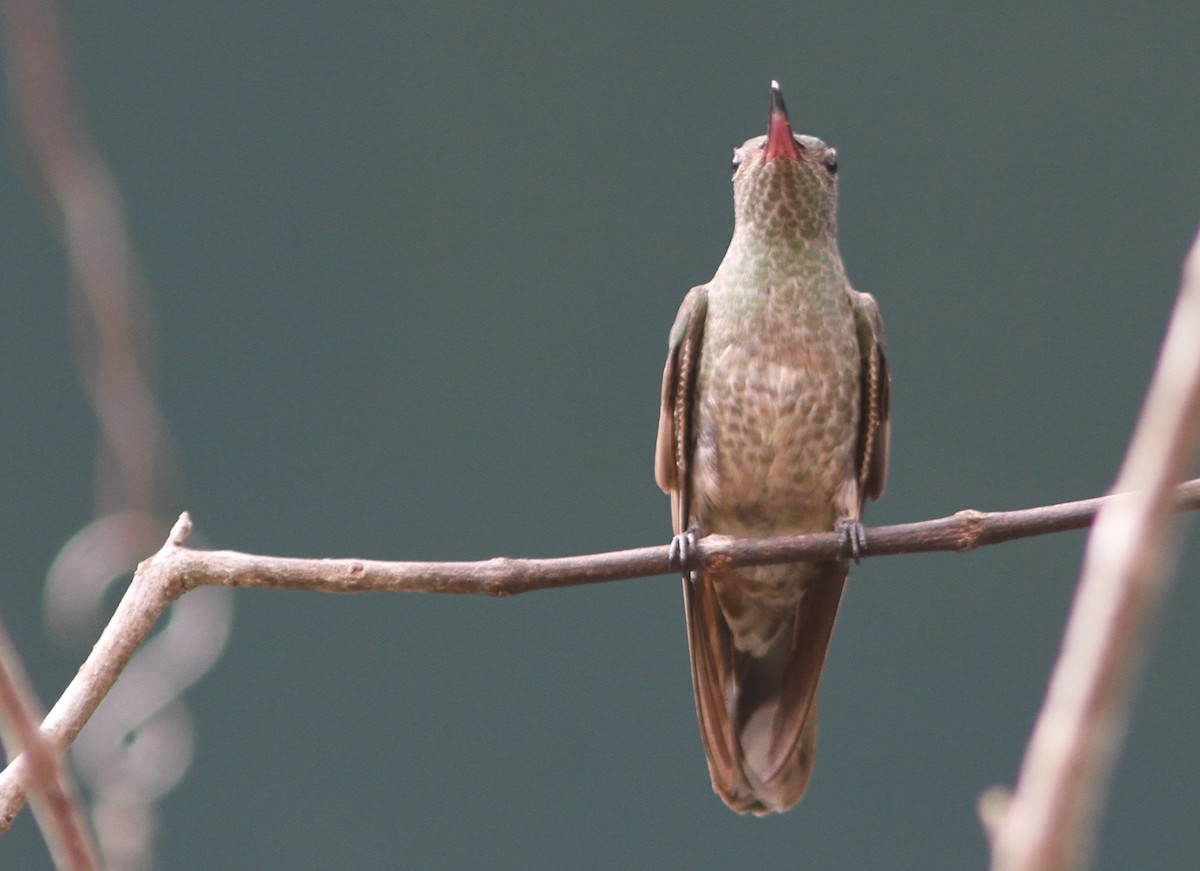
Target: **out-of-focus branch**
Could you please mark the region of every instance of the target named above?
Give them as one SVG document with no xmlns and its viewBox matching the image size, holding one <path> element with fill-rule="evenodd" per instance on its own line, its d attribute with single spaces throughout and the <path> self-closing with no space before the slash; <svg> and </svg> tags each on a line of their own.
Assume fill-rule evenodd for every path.
<svg viewBox="0 0 1200 871">
<path fill-rule="evenodd" d="M 77 367 L 99 428 L 95 474 L 95 518 L 66 542 L 46 578 L 46 620 L 59 641 L 90 640 L 106 589 L 159 546 L 178 507 L 178 472 L 171 437 L 155 396 L 155 338 L 149 294 L 134 251 L 117 182 L 91 135 L 71 82 L 66 38 L 56 0 L 3 0 L 6 63 L 13 131 L 30 184 L 61 234 L 69 266 L 69 302 Z M 207 596 L 191 597 L 173 610 L 168 625 L 130 666 L 121 685 L 74 748 L 78 772 L 92 794 L 92 816 L 105 863 L 113 871 L 140 871 L 151 866 L 156 799 L 182 777 L 188 762 L 192 733 L 178 696 L 205 672 L 222 650 L 231 620 L 231 597 L 213 589 Z M 154 755 L 168 733 L 174 756 L 166 764 Z"/>
<path fill-rule="evenodd" d="M 71 88 L 63 35 L 53 0 L 5 0 L 5 42 L 15 129 L 36 191 L 59 225 L 70 264 L 71 301 L 79 369 L 102 434 L 97 473 L 97 514 L 151 509 L 176 492 L 176 475 L 170 438 L 152 391 L 155 352 L 151 314 L 141 273 L 127 235 L 125 214 L 117 184 L 90 135 Z"/>
<path fill-rule="evenodd" d="M 52 750 L 39 728 L 40 712 L 33 692 L 4 626 L 0 623 L 0 735 L 11 759 L 23 754 L 34 812 L 55 865 L 61 871 L 91 871 L 98 868 L 97 852 L 84 820 L 76 788 L 58 753 Z"/>
<path fill-rule="evenodd" d="M 70 744 L 116 681 L 123 668 L 171 602 L 196 587 L 270 588 L 342 593 L 383 592 L 432 592 L 505 596 L 526 592 L 674 573 L 667 545 L 582 556 L 545 559 L 494 559 L 477 562 L 388 562 L 353 559 L 304 559 L 263 556 L 226 551 L 201 551 L 185 547 L 192 523 L 186 513 L 180 517 L 163 548 L 140 565 L 126 593 L 82 668 L 43 722 L 41 731 L 61 749 Z M 953 516 L 916 523 L 868 529 L 866 557 L 933 551 L 965 551 L 984 545 L 1087 526 L 1102 504 L 1119 503 L 1135 498 L 1131 493 L 1009 512 L 962 511 Z M 710 535 L 695 543 L 695 567 L 729 567 L 839 558 L 842 541 L 837 532 L 753 540 Z M 0 772 L 0 834 L 8 828 L 24 800 L 22 759 Z M 1174 507 L 1178 510 L 1200 509 L 1199 478 L 1176 489 Z"/>
<path fill-rule="evenodd" d="M 1174 485 L 1192 468 L 1200 438 L 1200 235 L 1186 260 L 1181 288 L 1151 386 L 1114 489 L 1138 492 L 1103 505 L 1091 532 L 1076 597 L 1046 697 L 1023 760 L 1017 788 L 1008 802 L 992 800 L 993 812 L 985 817 L 993 829 L 993 871 L 1071 871 L 1085 866 L 1090 858 L 1097 821 L 1127 724 L 1137 678 L 1161 602 L 1168 586 L 1172 524 L 1169 517 Z"/>
</svg>

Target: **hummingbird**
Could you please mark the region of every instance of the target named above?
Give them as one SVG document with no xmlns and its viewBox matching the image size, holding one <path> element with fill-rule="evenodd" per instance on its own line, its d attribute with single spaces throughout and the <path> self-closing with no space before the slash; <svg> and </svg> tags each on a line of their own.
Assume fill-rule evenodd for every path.
<svg viewBox="0 0 1200 871">
<path fill-rule="evenodd" d="M 810 779 L 816 742 L 818 686 L 852 558 L 866 546 L 861 517 L 864 501 L 882 496 L 888 466 L 890 382 L 881 314 L 874 298 L 850 287 L 839 251 L 836 232 L 837 153 L 820 139 L 792 132 L 779 83 L 771 82 L 768 130 L 734 150 L 732 167 L 735 225 L 730 245 L 713 278 L 686 294 L 670 334 L 655 457 L 656 483 L 671 496 L 674 555 L 684 567 L 683 587 L 697 715 L 714 791 L 734 811 L 759 815 L 787 810 L 801 800 Z M 838 559 L 782 565 L 689 571 L 688 545 L 708 533 L 752 537 L 840 531 L 844 545 Z"/>
</svg>

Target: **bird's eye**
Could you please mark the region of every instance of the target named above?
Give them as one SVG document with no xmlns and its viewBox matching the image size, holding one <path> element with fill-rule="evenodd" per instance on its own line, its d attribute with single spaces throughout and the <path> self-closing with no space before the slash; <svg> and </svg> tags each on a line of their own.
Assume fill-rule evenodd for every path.
<svg viewBox="0 0 1200 871">
<path fill-rule="evenodd" d="M 822 157 L 822 163 L 831 176 L 836 175 L 838 164 L 837 154 L 835 149 L 829 148 Z"/>
<path fill-rule="evenodd" d="M 742 161 L 743 157 L 742 153 L 740 149 L 736 149 L 733 154 L 731 169 L 731 174 L 735 174 Z"/>
</svg>

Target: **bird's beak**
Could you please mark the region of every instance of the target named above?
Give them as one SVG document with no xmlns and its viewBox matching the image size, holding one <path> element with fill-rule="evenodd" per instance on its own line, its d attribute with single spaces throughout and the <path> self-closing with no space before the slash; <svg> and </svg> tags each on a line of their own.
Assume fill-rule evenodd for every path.
<svg viewBox="0 0 1200 871">
<path fill-rule="evenodd" d="M 781 156 L 785 156 L 795 160 L 801 160 L 801 154 L 798 146 L 793 137 L 791 128 L 779 83 L 773 80 L 771 84 L 771 105 L 768 132 L 764 160 L 769 162 Z"/>
</svg>

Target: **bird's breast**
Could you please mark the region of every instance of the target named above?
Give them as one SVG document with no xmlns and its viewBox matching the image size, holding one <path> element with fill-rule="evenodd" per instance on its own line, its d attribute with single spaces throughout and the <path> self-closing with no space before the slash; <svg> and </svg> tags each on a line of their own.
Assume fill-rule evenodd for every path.
<svg viewBox="0 0 1200 871">
<path fill-rule="evenodd" d="M 786 311 L 766 314 L 722 312 L 719 299 L 715 316 L 711 301 L 698 380 L 694 422 L 693 510 L 708 531 L 744 535 L 831 530 L 841 512 L 838 495 L 853 478 L 859 410 L 859 357 L 850 308 L 833 300 L 817 306 L 791 305 Z"/>
</svg>

